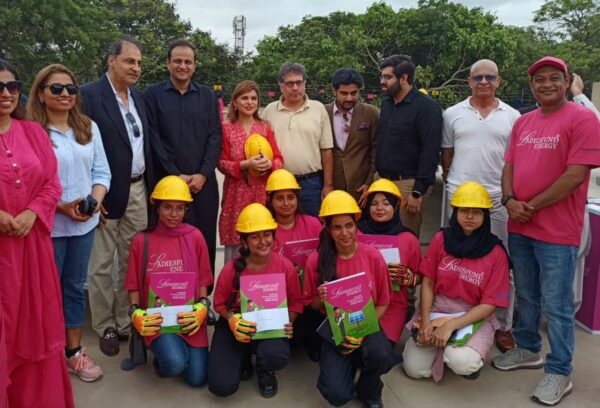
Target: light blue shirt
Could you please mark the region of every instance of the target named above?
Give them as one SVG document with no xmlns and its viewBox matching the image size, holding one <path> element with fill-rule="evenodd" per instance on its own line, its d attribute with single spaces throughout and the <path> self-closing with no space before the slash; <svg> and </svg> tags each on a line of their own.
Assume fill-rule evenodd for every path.
<svg viewBox="0 0 600 408">
<path fill-rule="evenodd" d="M 76 141 L 74 132 L 70 128 L 65 134 L 50 126 L 50 137 L 54 145 L 54 149 L 58 163 L 58 173 L 63 192 L 62 190 L 61 202 L 70 202 L 81 197 L 85 198 L 92 191 L 92 187 L 97 184 L 105 186 L 108 190 L 110 186 L 111 174 L 97 123 L 92 122 L 92 141 L 82 146 Z M 89 220 L 83 222 L 75 221 L 63 214 L 57 212 L 51 237 L 81 236 L 87 233 L 97 226 L 99 219 L 99 213 L 94 214 Z"/>
<path fill-rule="evenodd" d="M 135 177 L 143 174 L 145 170 L 144 145 L 143 146 L 144 134 L 144 130 L 142 125 L 142 121 L 137 111 L 134 100 L 132 97 L 130 89 L 128 87 L 127 92 L 128 104 L 129 110 L 126 109 L 121 98 L 115 89 L 108 75 L 106 76 L 113 91 L 116 99 L 127 131 L 131 146 L 132 152 L 132 168 L 131 177 Z M 129 111 L 134 117 L 140 133 L 139 137 L 135 137 L 134 125 L 125 117 Z"/>
</svg>

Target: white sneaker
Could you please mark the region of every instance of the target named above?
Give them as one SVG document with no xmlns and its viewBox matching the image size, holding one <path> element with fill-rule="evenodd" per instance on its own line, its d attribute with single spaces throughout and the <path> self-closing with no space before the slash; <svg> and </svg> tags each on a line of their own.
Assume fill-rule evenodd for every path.
<svg viewBox="0 0 600 408">
<path fill-rule="evenodd" d="M 565 376 L 551 373 L 545 373 L 544 377 L 540 380 L 538 382 L 531 397 L 534 401 L 544 405 L 552 406 L 558 404 L 564 396 L 570 394 L 572 390 L 572 383 L 569 376 Z"/>
</svg>

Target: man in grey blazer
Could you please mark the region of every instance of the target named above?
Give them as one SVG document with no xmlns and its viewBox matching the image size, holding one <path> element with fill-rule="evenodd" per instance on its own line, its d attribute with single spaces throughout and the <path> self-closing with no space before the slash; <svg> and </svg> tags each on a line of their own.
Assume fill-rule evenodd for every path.
<svg viewBox="0 0 600 408">
<path fill-rule="evenodd" d="M 375 172 L 375 167 L 374 163 L 377 143 L 377 129 L 379 112 L 376 107 L 358 101 L 361 88 L 364 84 L 364 79 L 356 70 L 348 68 L 341 68 L 336 71 L 332 78 L 332 90 L 335 96 L 335 102 L 325 105 L 330 118 L 334 139 L 333 160 L 333 189 L 345 190 L 358 200 L 371 183 Z"/>
</svg>

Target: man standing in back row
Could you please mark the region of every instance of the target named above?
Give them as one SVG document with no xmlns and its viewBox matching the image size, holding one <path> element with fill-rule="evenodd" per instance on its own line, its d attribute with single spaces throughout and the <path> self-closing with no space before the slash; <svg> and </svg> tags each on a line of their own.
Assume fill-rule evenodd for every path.
<svg viewBox="0 0 600 408">
<path fill-rule="evenodd" d="M 194 45 L 186 40 L 175 40 L 168 46 L 166 63 L 170 76 L 168 80 L 148 87 L 144 93 L 151 128 L 158 136 L 154 138 L 153 148 L 158 158 L 157 171 L 161 178 L 167 175 L 177 175 L 183 178 L 189 186 L 193 199 L 186 213 L 186 221 L 201 230 L 207 244 L 213 273 L 215 267 L 216 233 L 218 206 L 218 189 L 215 171 L 216 164 L 221 152 L 222 137 L 218 103 L 214 92 L 209 88 L 192 81 L 196 66 L 196 51 Z"/>
<path fill-rule="evenodd" d="M 271 103 L 264 109 L 262 116 L 265 120 L 269 121 L 274 131 L 276 141 L 284 159 L 284 168 L 293 174 L 301 187 L 300 193 L 300 202 L 302 211 L 306 214 L 317 216 L 320 208 L 321 198 L 333 189 L 333 143 L 331 127 L 327 112 L 321 103 L 308 98 L 305 92 L 306 76 L 305 69 L 300 63 L 286 62 L 280 67 L 278 81 L 282 95 L 280 100 Z"/>
<path fill-rule="evenodd" d="M 128 337 L 130 325 L 128 291 L 123 287 L 128 264 L 130 243 L 135 234 L 147 227 L 147 191 L 153 188 L 155 181 L 146 112 L 142 95 L 134 86 L 141 74 L 142 55 L 137 42 L 128 37 L 111 44 L 108 50 L 108 72 L 100 79 L 82 86 L 81 91 L 85 112 L 99 127 L 112 176 L 110 190 L 105 197 L 101 211 L 101 221 L 96 230 L 89 267 L 88 288 L 93 330 L 100 336 L 100 349 L 105 355 L 114 356 L 119 353 L 119 341 L 125 341 Z M 115 251 L 118 256 L 118 277 L 115 285 L 112 275 Z"/>
<path fill-rule="evenodd" d="M 332 90 L 335 95 L 335 101 L 325 106 L 331 121 L 334 138 L 333 161 L 333 185 L 334 189 L 344 190 L 350 194 L 358 201 L 372 182 L 375 171 L 375 155 L 377 143 L 377 126 L 379 114 L 378 109 L 374 106 L 359 102 L 360 90 L 364 84 L 364 79 L 355 69 L 341 68 L 336 71 L 332 78 Z"/>
<path fill-rule="evenodd" d="M 431 195 L 432 187 L 435 182 L 435 175 L 439 161 L 442 127 L 442 113 L 437 104 L 428 96 L 421 93 L 414 85 L 415 64 L 408 55 L 393 55 L 386 58 L 380 63 L 382 88 L 387 97 L 382 102 L 377 135 L 378 140 L 375 164 L 379 177 L 390 179 L 398 185 L 404 199 L 401 209 L 401 221 L 419 237 L 422 221 L 422 213 L 426 199 Z"/>
<path fill-rule="evenodd" d="M 573 284 L 591 168 L 600 166 L 600 123 L 592 111 L 566 99 L 566 95 L 571 79 L 564 61 L 554 57 L 544 57 L 528 68 L 530 86 L 539 108 L 520 117 L 514 125 L 506 155 L 502 178 L 503 204 L 509 213 L 509 251 L 513 262 L 519 319 L 513 332 L 517 347 L 493 359 L 493 366 L 501 370 L 544 367 L 545 375 L 534 388 L 531 398 L 544 405 L 557 405 L 572 389 L 571 374 L 574 349 L 574 321 Z M 540 355 L 542 340 L 540 329 L 542 311 L 547 319 L 547 330 L 550 349 L 545 362 Z"/>
<path fill-rule="evenodd" d="M 513 125 L 520 115 L 517 111 L 496 97 L 495 93 L 501 82 L 497 65 L 491 60 L 484 59 L 476 62 L 471 67 L 468 82 L 472 92 L 471 96 L 446 110 L 443 114 L 442 165 L 448 200 L 444 204 L 449 218 L 452 213 L 452 208 L 449 204 L 458 186 L 467 181 L 475 181 L 480 183 L 486 188 L 493 202 L 493 207 L 490 212 L 491 224 L 491 232 L 502 240 L 503 244 L 508 248 L 508 234 L 507 230 L 508 214 L 501 202 L 502 192 L 500 183 L 504 161 L 504 156 Z M 500 329 L 496 333 L 496 345 L 503 352 L 514 348 L 514 340 L 511 333 L 514 302 L 514 284 L 511 273 L 509 308 L 497 308 L 496 315 L 500 323 Z"/>
</svg>

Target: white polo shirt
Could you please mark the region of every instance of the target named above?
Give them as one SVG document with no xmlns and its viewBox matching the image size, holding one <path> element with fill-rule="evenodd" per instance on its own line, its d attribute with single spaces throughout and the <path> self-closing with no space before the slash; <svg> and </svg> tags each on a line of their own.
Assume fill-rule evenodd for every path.
<svg viewBox="0 0 600 408">
<path fill-rule="evenodd" d="M 454 148 L 454 155 L 447 179 L 448 192 L 451 196 L 459 185 L 466 181 L 475 181 L 481 183 L 493 197 L 501 194 L 501 177 L 504 164 L 504 156 L 509 140 L 513 125 L 520 115 L 518 111 L 498 99 L 499 105 L 487 117 L 483 118 L 477 109 L 470 105 L 471 97 L 447 109 L 443 114 L 444 125 L 441 148 Z"/>
</svg>

